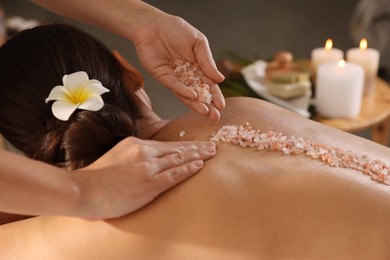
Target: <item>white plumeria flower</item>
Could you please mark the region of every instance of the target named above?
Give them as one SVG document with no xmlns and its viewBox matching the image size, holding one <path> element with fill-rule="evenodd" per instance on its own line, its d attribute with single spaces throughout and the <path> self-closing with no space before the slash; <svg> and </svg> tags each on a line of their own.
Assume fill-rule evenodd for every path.
<svg viewBox="0 0 390 260">
<path fill-rule="evenodd" d="M 104 102 L 101 96 L 104 93 L 109 92 L 109 89 L 103 87 L 100 81 L 94 79 L 90 80 L 86 72 L 80 71 L 68 75 L 64 75 L 62 81 L 64 85 L 55 86 L 45 100 L 46 104 L 50 101 L 55 101 L 52 106 L 52 111 L 55 117 L 63 121 L 67 121 L 76 109 L 82 109 L 92 111 L 98 111 L 104 106 Z"/>
</svg>

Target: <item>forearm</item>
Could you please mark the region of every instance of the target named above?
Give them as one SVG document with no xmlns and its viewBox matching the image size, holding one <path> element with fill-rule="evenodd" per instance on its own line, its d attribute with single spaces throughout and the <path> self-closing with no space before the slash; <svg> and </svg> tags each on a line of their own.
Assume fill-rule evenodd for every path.
<svg viewBox="0 0 390 260">
<path fill-rule="evenodd" d="M 4 212 L 28 215 L 77 215 L 76 211 L 78 202 L 80 201 L 81 193 L 80 188 L 75 180 L 69 176 L 67 172 L 56 167 L 26 158 L 0 150 L 0 212 Z"/>
<path fill-rule="evenodd" d="M 75 1 L 63 0 L 30 0 L 33 2 L 53 12 L 66 17 L 84 22 L 116 34 L 127 39 L 132 40 L 134 35 L 139 27 L 153 19 L 155 19 L 157 14 L 165 14 L 164 12 L 140 0 L 79 0 Z"/>
</svg>

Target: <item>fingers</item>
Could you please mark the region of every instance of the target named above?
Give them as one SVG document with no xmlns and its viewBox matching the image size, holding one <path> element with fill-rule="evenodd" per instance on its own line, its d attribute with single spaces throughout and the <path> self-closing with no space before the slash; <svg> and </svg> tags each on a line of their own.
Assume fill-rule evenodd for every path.
<svg viewBox="0 0 390 260">
<path fill-rule="evenodd" d="M 211 92 L 213 99 L 212 97 L 212 102 L 219 111 L 223 111 L 223 110 L 225 107 L 225 100 L 223 95 L 218 85 L 216 84 L 210 86 L 210 94 Z"/>
<path fill-rule="evenodd" d="M 208 115 L 212 121 L 218 121 L 220 117 L 220 113 L 225 107 L 225 100 L 223 95 L 218 85 L 205 76 L 202 80 L 210 85 L 210 93 L 212 96 L 212 102 L 209 106 L 196 100 L 189 99 L 179 94 L 178 91 L 174 93 L 179 100 L 188 107 L 192 110 L 202 115 Z M 184 86 L 185 89 L 191 89 L 188 87 Z"/>
<path fill-rule="evenodd" d="M 196 46 L 195 46 L 194 50 L 196 57 L 197 62 L 199 65 L 201 69 L 204 74 L 205 75 L 214 81 L 218 83 L 221 83 L 225 78 L 222 73 L 218 71 L 216 64 L 212 56 L 211 50 L 207 39 L 203 34 L 199 33 Z"/>
<path fill-rule="evenodd" d="M 201 170 L 204 164 L 202 160 L 197 160 L 195 161 L 189 162 L 174 168 L 171 168 L 153 177 L 153 181 L 154 183 L 161 191 L 162 192 L 189 178 Z"/>
<path fill-rule="evenodd" d="M 202 144 L 202 149 L 197 149 L 179 152 L 168 154 L 159 158 L 155 160 L 155 165 L 158 167 L 157 172 L 162 172 L 169 169 L 180 166 L 187 163 L 199 160 L 205 160 L 209 159 L 214 156 L 216 152 L 216 148 L 213 142 Z"/>
<path fill-rule="evenodd" d="M 175 76 L 172 74 L 173 75 L 167 74 L 165 74 L 161 79 L 161 83 L 172 91 L 175 95 L 189 99 L 194 101 L 197 99 L 197 95 L 195 91 L 193 89 L 189 88 Z"/>
<path fill-rule="evenodd" d="M 169 154 L 157 159 L 153 166 L 160 167 L 152 177 L 152 181 L 162 192 L 183 181 L 190 177 L 201 170 L 204 164 L 203 160 L 207 160 L 215 155 L 216 151 L 215 143 L 211 142 L 202 143 L 203 149 L 199 150 L 191 150 L 180 153 Z"/>
<path fill-rule="evenodd" d="M 215 121 L 215 122 L 219 120 L 221 115 L 221 111 L 225 108 L 225 100 L 223 95 L 218 86 L 219 85 L 214 85 L 210 87 L 210 92 L 213 96 L 211 105 L 207 105 L 198 101 L 189 100 L 183 97 L 177 95 L 177 97 L 181 102 L 194 111 L 202 115 L 207 116 L 213 121 Z"/>
<path fill-rule="evenodd" d="M 184 155 L 184 156 L 188 155 L 192 155 L 191 152 L 199 153 L 200 157 L 195 159 L 209 159 L 209 152 L 215 153 L 215 143 L 210 141 L 206 142 L 191 142 L 187 141 L 181 142 L 165 142 L 153 141 L 149 140 L 144 142 L 146 143 L 141 147 L 145 147 L 142 149 L 148 149 L 145 152 L 156 158 L 160 158 L 170 154 L 174 154 L 179 153 Z M 188 158 L 186 162 L 190 160 Z"/>
<path fill-rule="evenodd" d="M 213 103 L 211 103 L 209 107 L 209 111 L 210 111 L 208 115 L 208 116 L 212 121 L 217 122 L 220 118 L 221 115 L 219 110 L 217 109 Z"/>
<path fill-rule="evenodd" d="M 209 109 L 207 105 L 198 101 L 199 100 L 190 100 L 184 97 L 177 95 L 175 96 L 185 105 L 192 110 L 200 114 L 205 116 L 209 114 Z"/>
<path fill-rule="evenodd" d="M 192 110 L 202 115 L 208 116 L 213 121 L 219 121 L 221 111 L 225 108 L 225 100 L 223 95 L 219 87 L 212 78 L 209 77 L 204 70 L 204 68 L 198 63 L 202 70 L 202 81 L 210 86 L 210 93 L 213 95 L 212 100 L 213 100 L 211 105 L 207 105 L 198 101 L 197 98 L 197 94 L 194 89 L 187 86 L 172 73 L 172 68 L 165 67 L 164 72 L 159 78 L 160 82 L 169 88 L 174 94 L 181 102 Z M 212 60 L 211 53 L 210 54 L 206 54 L 206 56 L 210 55 L 211 60 L 204 60 L 204 64 L 205 64 L 212 64 L 208 66 L 214 67 L 217 72 L 216 66 L 214 60 Z"/>
</svg>

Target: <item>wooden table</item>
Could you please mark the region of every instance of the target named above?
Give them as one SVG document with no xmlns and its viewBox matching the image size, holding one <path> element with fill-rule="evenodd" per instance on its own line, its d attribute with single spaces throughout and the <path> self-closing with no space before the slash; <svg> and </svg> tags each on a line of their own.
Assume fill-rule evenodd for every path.
<svg viewBox="0 0 390 260">
<path fill-rule="evenodd" d="M 323 124 L 334 127 L 347 132 L 354 133 L 364 130 L 369 129 L 371 130 L 371 139 L 376 142 L 387 146 L 389 145 L 390 107 L 390 86 L 383 80 L 378 78 L 376 84 L 375 91 L 370 95 L 363 97 L 360 115 L 354 118 L 326 118 L 316 114 L 312 119 Z"/>
</svg>

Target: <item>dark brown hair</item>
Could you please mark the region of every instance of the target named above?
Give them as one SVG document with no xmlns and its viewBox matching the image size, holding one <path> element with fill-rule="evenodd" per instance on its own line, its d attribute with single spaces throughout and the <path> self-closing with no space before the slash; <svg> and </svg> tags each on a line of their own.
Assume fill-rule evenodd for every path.
<svg viewBox="0 0 390 260">
<path fill-rule="evenodd" d="M 73 169 L 85 166 L 91 163 L 125 137 L 130 136 L 137 136 L 138 132 L 135 120 L 141 116 L 137 104 L 138 98 L 129 87 L 124 85 L 120 66 L 108 48 L 92 36 L 72 26 L 55 24 L 44 25 L 23 31 L 12 38 L 0 48 L 0 131 L 9 142 L 32 158 L 56 165 Z M 105 105 L 100 111 L 94 112 L 82 110 L 77 110 L 68 121 L 61 121 L 55 118 L 51 111 L 52 102 L 46 104 L 45 99 L 54 86 L 62 85 L 62 77 L 66 74 L 70 74 L 77 71 L 84 71 L 88 74 L 90 79 L 96 79 L 111 91 L 102 95 Z"/>
</svg>

